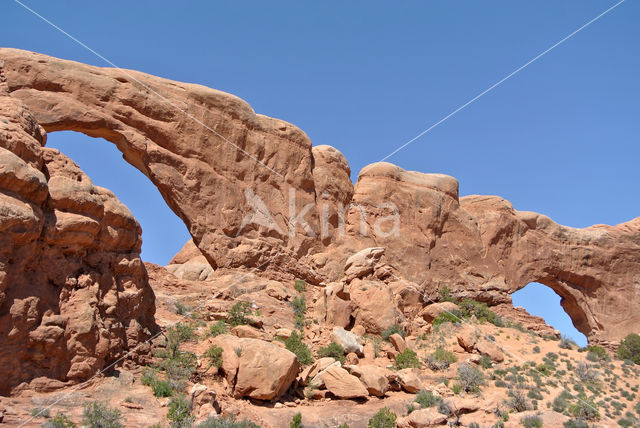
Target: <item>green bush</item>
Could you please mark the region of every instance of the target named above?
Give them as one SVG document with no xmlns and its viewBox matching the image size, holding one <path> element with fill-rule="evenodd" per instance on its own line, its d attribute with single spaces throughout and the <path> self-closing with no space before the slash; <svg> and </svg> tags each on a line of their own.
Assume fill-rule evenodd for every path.
<svg viewBox="0 0 640 428">
<path fill-rule="evenodd" d="M 453 363 L 457 361 L 457 358 L 453 352 L 447 350 L 442 347 L 438 347 L 433 353 L 426 358 L 426 362 L 429 367 L 433 370 L 443 370 L 449 367 Z"/>
<path fill-rule="evenodd" d="M 247 302 L 236 302 L 232 307 L 227 314 L 227 322 L 232 326 L 244 325 L 249 324 L 250 320 L 249 318 L 253 313 L 251 307 L 251 303 Z"/>
<path fill-rule="evenodd" d="M 493 367 L 493 364 L 491 358 L 486 355 L 483 355 L 480 357 L 479 364 L 483 369 L 488 369 Z"/>
<path fill-rule="evenodd" d="M 122 418 L 119 410 L 110 408 L 103 404 L 97 401 L 88 403 L 84 406 L 83 415 L 83 426 L 90 428 L 123 428 Z"/>
<path fill-rule="evenodd" d="M 172 395 L 172 389 L 170 384 L 168 381 L 160 380 L 156 380 L 151 386 L 154 396 L 159 397 L 168 397 Z"/>
<path fill-rule="evenodd" d="M 177 302 L 176 300 L 175 305 L 176 314 L 180 315 L 184 315 L 188 312 L 188 308 L 185 305 L 178 301 Z"/>
<path fill-rule="evenodd" d="M 458 369 L 458 385 L 466 392 L 478 392 L 481 386 L 485 384 L 484 374 L 477 368 L 470 365 L 470 364 L 465 363 L 460 365 Z"/>
<path fill-rule="evenodd" d="M 404 338 L 406 334 L 403 329 L 399 324 L 394 324 L 382 332 L 381 336 L 383 340 L 389 341 L 390 336 L 394 334 L 398 334 Z"/>
<path fill-rule="evenodd" d="M 445 285 L 438 291 L 439 295 L 439 301 L 442 302 L 456 302 L 456 299 L 452 297 L 451 292 L 451 290 Z"/>
<path fill-rule="evenodd" d="M 444 312 L 439 315 L 432 321 L 432 326 L 436 327 L 446 322 L 453 323 L 451 324 L 456 324 L 461 322 L 461 313 L 456 310 L 449 312 Z"/>
<path fill-rule="evenodd" d="M 589 400 L 584 396 L 580 396 L 577 402 L 571 405 L 568 410 L 570 414 L 579 419 L 590 420 L 599 418 L 599 412 L 597 404 Z"/>
<path fill-rule="evenodd" d="M 245 420 L 236 422 L 232 416 L 226 417 L 222 417 L 212 416 L 198 424 L 195 428 L 260 428 L 258 424 Z"/>
<path fill-rule="evenodd" d="M 496 314 L 489 309 L 486 303 L 475 301 L 475 300 L 466 298 L 457 304 L 461 308 L 460 311 L 462 318 L 469 318 L 473 316 L 477 318 L 479 322 L 483 323 L 484 322 L 495 323 L 496 319 Z"/>
<path fill-rule="evenodd" d="M 300 279 L 296 279 L 295 281 L 294 279 L 294 288 L 297 292 L 301 293 L 305 291 L 306 291 L 306 283 L 305 281 Z"/>
<path fill-rule="evenodd" d="M 566 428 L 590 428 L 588 423 L 583 420 L 577 419 L 574 419 L 564 422 L 563 427 Z"/>
<path fill-rule="evenodd" d="M 189 428 L 193 423 L 194 419 L 190 412 L 191 410 L 191 403 L 183 394 L 169 399 L 167 418 L 170 422 L 170 428 Z"/>
<path fill-rule="evenodd" d="M 294 297 L 290 303 L 294 313 L 294 323 L 296 327 L 301 330 L 303 329 L 305 321 L 306 305 L 306 300 L 304 295 L 301 295 Z"/>
<path fill-rule="evenodd" d="M 344 348 L 339 344 L 335 342 L 331 342 L 328 346 L 318 349 L 318 356 L 322 358 L 323 357 L 331 357 L 340 362 L 344 363 L 345 359 L 344 352 Z"/>
<path fill-rule="evenodd" d="M 156 374 L 156 370 L 150 367 L 144 367 L 142 371 L 141 382 L 143 385 L 147 386 L 151 386 L 157 381 Z"/>
<path fill-rule="evenodd" d="M 369 421 L 367 427 L 370 428 L 396 428 L 396 414 L 391 411 L 387 408 L 381 408 Z"/>
<path fill-rule="evenodd" d="M 50 411 L 49 409 L 36 407 L 31 410 L 31 416 L 35 418 L 50 418 Z"/>
<path fill-rule="evenodd" d="M 215 337 L 219 335 L 227 333 L 227 328 L 225 322 L 221 320 L 218 320 L 217 322 L 210 325 L 210 335 L 214 337 Z"/>
<path fill-rule="evenodd" d="M 75 428 L 77 425 L 64 413 L 58 412 L 56 416 L 49 420 L 45 422 L 42 426 L 44 428 Z"/>
<path fill-rule="evenodd" d="M 521 390 L 517 390 L 511 389 L 508 394 L 509 398 L 506 403 L 509 408 L 516 412 L 522 412 L 530 409 L 531 406 L 524 394 Z"/>
<path fill-rule="evenodd" d="M 313 357 L 311 351 L 307 345 L 302 341 L 302 335 L 295 331 L 293 331 L 290 337 L 285 340 L 284 342 L 287 349 L 295 354 L 299 362 L 303 365 L 308 365 L 313 363 Z"/>
<path fill-rule="evenodd" d="M 619 346 L 616 354 L 619 359 L 624 360 L 628 360 L 632 361 L 636 364 L 640 364 L 640 335 L 633 333 L 631 333 L 622 340 Z"/>
<path fill-rule="evenodd" d="M 520 420 L 521 424 L 526 428 L 541 428 L 543 425 L 542 419 L 539 416 L 535 415 L 531 415 L 525 417 Z"/>
<path fill-rule="evenodd" d="M 577 346 L 577 345 L 574 340 L 567 336 L 563 335 L 562 334 L 560 341 L 558 345 L 561 349 L 566 349 L 570 350 Z"/>
<path fill-rule="evenodd" d="M 587 347 L 587 349 L 588 353 L 593 354 L 596 358 L 597 356 L 597 360 L 605 360 L 609 359 L 606 349 L 604 347 L 597 345 L 592 345 Z"/>
<path fill-rule="evenodd" d="M 215 366 L 218 370 L 222 366 L 223 360 L 222 353 L 223 355 L 223 349 L 220 347 L 215 345 L 211 345 L 208 349 L 203 356 L 211 361 L 210 367 Z"/>
<path fill-rule="evenodd" d="M 405 349 L 404 351 L 398 354 L 395 358 L 395 366 L 397 369 L 414 368 L 420 368 L 421 364 L 415 352 L 409 349 Z"/>
<path fill-rule="evenodd" d="M 414 401 L 419 404 L 423 408 L 427 408 L 432 407 L 436 405 L 442 401 L 442 398 L 433 394 L 431 391 L 425 390 L 420 390 L 416 395 Z"/>
<path fill-rule="evenodd" d="M 166 359 L 159 363 L 159 368 L 165 371 L 167 378 L 171 385 L 172 389 L 179 390 L 184 388 L 184 381 L 190 378 L 196 370 L 197 360 L 197 356 L 190 352 L 178 351 L 173 358 Z"/>
<path fill-rule="evenodd" d="M 297 412 L 293 417 L 291 422 L 290 423 L 290 428 L 304 428 L 302 424 L 302 416 L 300 412 Z"/>
</svg>

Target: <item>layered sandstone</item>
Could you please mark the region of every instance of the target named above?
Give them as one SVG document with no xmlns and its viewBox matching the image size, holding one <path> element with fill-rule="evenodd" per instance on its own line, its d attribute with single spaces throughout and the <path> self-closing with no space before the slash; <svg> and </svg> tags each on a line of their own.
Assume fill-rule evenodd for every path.
<svg viewBox="0 0 640 428">
<path fill-rule="evenodd" d="M 35 379 L 34 389 L 46 389 L 59 386 L 59 382 L 83 380 L 146 340 L 155 328 L 154 315 L 154 295 L 147 282 L 146 272 L 140 258 L 141 228 L 129 211 L 109 190 L 95 186 L 76 164 L 56 150 L 45 148 L 46 134 L 20 100 L 9 96 L 0 67 L 0 379 L 0 394 L 5 394 L 23 383 Z M 144 354 L 145 348 L 137 348 L 132 356 Z"/>
<path fill-rule="evenodd" d="M 359 319 L 373 331 L 393 321 L 417 314 L 445 285 L 458 297 L 471 297 L 494 304 L 509 302 L 509 294 L 536 280 L 548 285 L 563 298 L 562 304 L 578 328 L 593 341 L 613 342 L 638 328 L 640 317 L 640 218 L 617 226 L 595 226 L 581 230 L 560 226 L 541 214 L 516 211 L 510 203 L 498 197 L 478 196 L 458 197 L 458 182 L 451 176 L 406 171 L 385 162 L 363 168 L 354 187 L 349 179 L 350 168 L 340 152 L 327 146 L 313 147 L 304 132 L 285 122 L 255 114 L 248 104 L 234 96 L 197 85 L 175 82 L 133 71 L 93 67 L 20 50 L 0 49 L 11 98 L 23 100 L 46 131 L 73 130 L 114 142 L 127 160 L 151 179 L 172 209 L 186 222 L 194 241 L 213 270 L 222 267 L 259 268 L 278 275 L 299 276 L 315 284 L 334 282 L 342 283 L 327 300 L 354 312 L 348 317 L 334 317 L 341 325 Z M 345 261 L 360 250 L 377 247 L 384 248 L 384 254 L 361 280 L 379 282 L 377 289 L 353 286 L 355 278 L 345 277 Z M 374 318 L 377 308 L 366 302 L 370 297 L 393 300 L 394 308 L 384 308 L 385 319 Z"/>
</svg>

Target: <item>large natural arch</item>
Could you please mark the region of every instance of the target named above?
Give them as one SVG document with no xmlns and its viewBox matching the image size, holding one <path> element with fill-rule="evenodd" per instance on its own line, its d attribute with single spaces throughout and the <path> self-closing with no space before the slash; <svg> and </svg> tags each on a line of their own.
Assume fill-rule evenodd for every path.
<svg viewBox="0 0 640 428">
<path fill-rule="evenodd" d="M 551 287 L 567 301 L 566 310 L 591 341 L 613 342 L 638 329 L 640 318 L 640 218 L 617 226 L 600 225 L 582 229 L 564 228 L 541 214 L 517 211 L 502 198 L 487 196 L 458 197 L 458 182 L 453 177 L 407 171 L 385 162 L 364 167 L 354 187 L 349 180 L 349 167 L 342 154 L 327 146 L 314 147 L 301 129 L 282 121 L 255 114 L 249 105 L 234 96 L 197 85 L 175 82 L 138 72 L 94 67 L 14 49 L 0 49 L 3 71 L 11 96 L 23 100 L 46 131 L 73 130 L 114 142 L 126 160 L 147 175 L 158 188 L 170 208 L 185 222 L 194 240 L 213 267 L 266 267 L 276 274 L 302 277 L 318 284 L 342 279 L 345 259 L 360 249 L 377 246 L 385 247 L 387 281 L 405 280 L 414 283 L 428 298 L 444 284 L 461 294 L 495 303 L 509 301 L 509 294 L 535 280 Z M 323 232 L 322 216 L 324 203 L 357 206 L 346 213 L 344 233 L 334 219 L 327 236 Z M 380 236 L 370 234 L 377 221 L 388 217 L 391 213 L 397 217 L 398 233 Z"/>
</svg>

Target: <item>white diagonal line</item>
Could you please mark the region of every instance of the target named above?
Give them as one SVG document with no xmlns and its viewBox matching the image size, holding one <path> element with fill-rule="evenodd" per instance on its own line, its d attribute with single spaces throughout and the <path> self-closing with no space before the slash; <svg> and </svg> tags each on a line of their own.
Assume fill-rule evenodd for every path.
<svg viewBox="0 0 640 428">
<path fill-rule="evenodd" d="M 462 110 L 518 73 L 543 56 L 598 20 L 627 0 L 622 0 L 617 3 L 583 25 L 553 45 L 530 60 L 494 84 L 471 99 L 441 119 L 402 145 L 380 160 L 379 162 L 384 161 L 408 146 Z"/>
<path fill-rule="evenodd" d="M 137 79 L 125 70 L 121 68 L 90 47 L 55 24 L 19 0 L 13 0 L 17 3 L 30 12 L 74 41 L 107 63 L 120 71 L 129 78 L 136 82 L 168 104 L 172 107 L 186 115 L 189 118 L 207 129 L 227 143 L 283 179 L 284 176 L 238 146 L 191 114 L 177 106 L 168 99 Z"/>
</svg>

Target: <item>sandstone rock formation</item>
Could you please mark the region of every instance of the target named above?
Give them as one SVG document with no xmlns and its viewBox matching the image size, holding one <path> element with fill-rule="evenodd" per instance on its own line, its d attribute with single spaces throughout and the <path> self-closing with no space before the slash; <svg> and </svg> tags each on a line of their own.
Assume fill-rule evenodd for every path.
<svg viewBox="0 0 640 428">
<path fill-rule="evenodd" d="M 44 377 L 33 387 L 40 390 L 56 387 L 69 380 L 83 380 L 146 340 L 156 328 L 154 318 L 154 294 L 148 285 L 146 271 L 140 259 L 141 228 L 129 211 L 109 190 L 95 186 L 76 164 L 56 150 L 45 148 L 46 134 L 20 100 L 9 95 L 0 64 L 0 380 L 0 394 L 4 394 L 35 378 Z M 148 344 L 135 352 L 142 354 L 148 350 Z"/>
<path fill-rule="evenodd" d="M 511 301 L 509 294 L 534 281 L 546 284 L 562 297 L 562 304 L 578 329 L 592 342 L 611 343 L 636 330 L 640 320 L 640 218 L 615 226 L 596 225 L 582 230 L 561 226 L 542 215 L 516 211 L 509 202 L 494 196 L 458 196 L 458 183 L 453 177 L 407 171 L 385 162 L 364 167 L 354 187 L 349 180 L 350 167 L 338 151 L 325 145 L 313 148 L 305 133 L 285 122 L 258 115 L 243 101 L 231 95 L 197 85 L 175 82 L 132 71 L 94 67 L 14 49 L 0 49 L 10 98 L 23 101 L 46 131 L 73 130 L 114 142 L 127 160 L 151 179 L 170 206 L 185 222 L 196 244 L 213 270 L 222 267 L 260 268 L 275 276 L 301 277 L 315 284 L 343 281 L 343 287 L 327 298 L 327 306 L 349 308 L 354 318 L 333 317 L 338 325 L 360 324 L 373 334 L 420 311 L 424 304 L 437 300 L 438 290 L 447 285 L 456 297 L 473 297 L 493 305 Z M 385 253 L 377 255 L 373 269 L 345 277 L 345 261 L 360 250 L 381 247 Z M 371 315 L 383 307 L 370 304 L 371 300 L 393 302 L 379 318 Z M 25 147 L 17 147 L 26 163 L 36 160 Z"/>
</svg>

